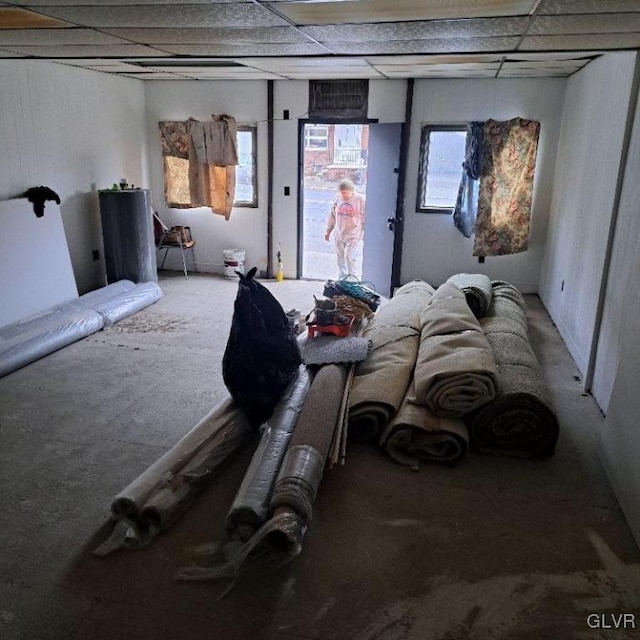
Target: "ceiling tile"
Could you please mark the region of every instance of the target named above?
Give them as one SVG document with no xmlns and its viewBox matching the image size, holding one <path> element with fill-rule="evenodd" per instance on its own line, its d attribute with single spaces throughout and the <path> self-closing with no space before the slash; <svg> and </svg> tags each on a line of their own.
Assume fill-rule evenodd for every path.
<svg viewBox="0 0 640 640">
<path fill-rule="evenodd" d="M 0 29 L 20 29 L 43 28 L 65 28 L 70 26 L 70 25 L 57 19 L 37 13 L 32 12 L 26 9 L 10 7 L 0 7 Z"/>
<path fill-rule="evenodd" d="M 287 22 L 263 7 L 252 3 L 230 4 L 135 5 L 113 6 L 63 6 L 46 8 L 46 14 L 84 26 L 99 27 L 137 27 L 141 25 L 148 27 L 244 27 L 289 26 Z"/>
<path fill-rule="evenodd" d="M 262 58 L 243 58 L 242 63 L 261 68 L 268 68 L 278 70 L 285 68 L 297 68 L 304 69 L 311 68 L 315 69 L 325 67 L 328 69 L 343 67 L 368 67 L 369 63 L 365 60 L 360 58 L 318 57 L 308 58 L 272 58 L 266 59 Z"/>
<path fill-rule="evenodd" d="M 367 57 L 366 60 L 371 64 L 377 65 L 386 64 L 392 65 L 397 64 L 411 64 L 415 65 L 426 64 L 452 64 L 475 63 L 489 63 L 501 61 L 505 54 L 496 53 L 494 54 L 473 54 L 451 55 L 417 55 L 395 56 L 377 56 Z M 530 56 L 536 54 L 526 54 Z"/>
<path fill-rule="evenodd" d="M 591 61 L 589 59 L 577 60 L 561 60 L 529 61 L 511 60 L 507 59 L 502 66 L 502 68 L 517 69 L 565 69 L 576 70 L 587 64 Z"/>
<path fill-rule="evenodd" d="M 158 49 L 173 54 L 199 56 L 241 56 L 249 54 L 253 56 L 292 55 L 303 55 L 326 54 L 327 50 L 324 46 L 310 42 L 305 43 L 285 44 L 264 44 L 242 45 L 225 44 L 221 45 L 156 45 Z"/>
<path fill-rule="evenodd" d="M 640 11 L 638 0 L 542 0 L 538 10 L 538 15 L 555 14 L 605 13 L 620 12 L 629 12 Z"/>
<path fill-rule="evenodd" d="M 4 49 L 0 48 L 0 59 L 7 58 L 19 58 L 28 57 L 23 54 L 15 53 L 17 52 L 8 51 Z"/>
<path fill-rule="evenodd" d="M 130 44 L 121 39 L 91 29 L 77 28 L 69 29 L 32 29 L 0 30 L 0 45 L 52 45 L 56 44 L 65 45 Z"/>
<path fill-rule="evenodd" d="M 538 16 L 533 22 L 527 35 L 558 34 L 594 34 L 613 33 L 640 32 L 640 12 L 632 14 L 604 14 L 557 16 Z"/>
<path fill-rule="evenodd" d="M 495 38 L 443 39 L 404 41 L 390 41 L 358 43 L 348 42 L 333 42 L 329 45 L 336 54 L 356 54 L 360 55 L 389 54 L 433 53 L 487 51 L 509 51 L 514 49 L 520 39 L 516 37 L 500 37 Z"/>
<path fill-rule="evenodd" d="M 420 40 L 434 38 L 460 38 L 502 36 L 512 36 L 521 34 L 527 26 L 528 18 L 515 18 L 480 19 L 472 20 L 452 20 L 408 22 L 399 22 L 367 24 L 333 25 L 302 27 L 302 31 L 320 42 L 343 41 L 360 42 L 382 40 Z"/>
<path fill-rule="evenodd" d="M 137 28 L 105 29 L 104 32 L 120 37 L 142 43 L 151 44 L 220 44 L 285 43 L 309 42 L 309 39 L 296 28 L 288 27 L 238 28 L 208 28 L 204 27 L 196 28 Z"/>
<path fill-rule="evenodd" d="M 251 3 L 253 0 L 182 0 L 180 3 L 175 0 L 12 0 L 11 4 L 16 5 L 37 7 L 54 6 L 85 6 L 106 7 L 115 5 L 119 5 L 123 7 L 134 5 L 158 5 L 181 4 L 232 4 Z"/>
<path fill-rule="evenodd" d="M 297 24 L 302 25 L 350 24 L 376 22 L 467 18 L 527 15 L 535 3 L 533 0 L 476 0 L 472 2 L 461 0 L 450 0 L 446 2 L 439 0 L 379 0 L 332 2 L 307 2 L 304 0 L 288 2 L 265 2 Z"/>
<path fill-rule="evenodd" d="M 635 48 L 640 47 L 640 33 L 632 34 L 602 34 L 579 35 L 537 36 L 525 37 L 520 47 L 521 50 L 559 50 L 582 49 L 586 50 L 591 49 L 612 49 Z"/>
<path fill-rule="evenodd" d="M 45 57 L 49 58 L 68 57 L 74 58 L 95 56 L 100 57 L 106 56 L 110 57 L 155 56 L 161 56 L 163 53 L 143 45 L 131 44 L 124 44 L 122 45 L 35 45 L 13 46 L 5 46 L 4 49 L 27 56 Z"/>
<path fill-rule="evenodd" d="M 416 69 L 427 72 L 441 72 L 449 70 L 464 71 L 498 71 L 501 62 L 497 61 L 496 62 L 488 63 L 437 64 L 395 64 L 383 65 L 379 64 L 374 66 L 385 73 L 395 71 L 402 72 L 409 68 Z"/>
</svg>

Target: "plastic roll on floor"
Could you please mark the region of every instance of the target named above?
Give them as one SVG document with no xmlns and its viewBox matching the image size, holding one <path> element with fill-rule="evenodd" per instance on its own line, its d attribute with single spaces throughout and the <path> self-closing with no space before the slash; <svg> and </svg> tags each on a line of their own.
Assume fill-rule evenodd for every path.
<svg viewBox="0 0 640 640">
<path fill-rule="evenodd" d="M 62 309 L 74 308 L 72 309 L 91 309 L 95 310 L 103 304 L 132 289 L 137 285 L 129 280 L 121 280 L 87 293 L 59 307 Z"/>
<path fill-rule="evenodd" d="M 74 342 L 90 335 L 103 328 L 105 322 L 98 313 L 89 309 L 80 310 L 68 309 L 56 311 L 30 319 L 10 324 L 0 329 L 0 377 L 43 357 Z"/>
<path fill-rule="evenodd" d="M 246 542 L 267 521 L 269 514 L 269 507 L 275 481 L 311 384 L 311 374 L 305 366 L 300 366 L 298 374 L 290 384 L 276 407 L 272 416 L 263 426 L 261 440 L 254 454 L 226 518 L 225 526 L 228 539 Z"/>
<path fill-rule="evenodd" d="M 147 501 L 163 482 L 167 482 L 177 473 L 201 450 L 217 431 L 221 430 L 228 421 L 246 422 L 246 417 L 242 409 L 237 406 L 233 399 L 227 398 L 219 403 L 167 452 L 134 480 L 128 486 L 115 496 L 111 504 L 111 513 L 114 518 L 119 519 L 126 517 L 139 519 L 141 511 Z"/>
<path fill-rule="evenodd" d="M 104 320 L 105 327 L 109 327 L 124 318 L 128 317 L 154 303 L 163 296 L 163 292 L 159 285 L 155 282 L 144 282 L 127 291 L 122 292 L 115 297 L 100 304 L 96 304 L 94 308 L 102 317 Z"/>
</svg>

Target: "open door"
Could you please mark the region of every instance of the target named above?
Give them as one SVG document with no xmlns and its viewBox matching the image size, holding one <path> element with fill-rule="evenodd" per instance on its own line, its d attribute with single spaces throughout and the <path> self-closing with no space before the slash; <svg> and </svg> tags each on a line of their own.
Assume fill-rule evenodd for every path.
<svg viewBox="0 0 640 640">
<path fill-rule="evenodd" d="M 368 176 L 366 194 L 366 211 L 363 256 L 363 280 L 372 283 L 381 295 L 391 296 L 393 261 L 401 259 L 399 255 L 394 256 L 394 243 L 397 226 L 403 222 L 396 220 L 402 127 L 398 122 L 389 124 L 369 124 Z"/>
</svg>

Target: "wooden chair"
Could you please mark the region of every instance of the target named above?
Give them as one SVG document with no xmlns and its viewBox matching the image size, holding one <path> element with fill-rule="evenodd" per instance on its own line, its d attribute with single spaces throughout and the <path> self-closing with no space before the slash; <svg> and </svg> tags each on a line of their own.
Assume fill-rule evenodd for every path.
<svg viewBox="0 0 640 640">
<path fill-rule="evenodd" d="M 185 252 L 191 249 L 191 254 L 193 267 L 193 271 L 196 271 L 194 250 L 195 240 L 192 238 L 190 226 L 183 226 L 179 225 L 170 227 L 164 224 L 156 212 L 153 210 L 155 243 L 158 250 L 166 250 L 159 268 L 162 269 L 166 259 L 169 249 L 175 248 L 180 249 L 181 253 L 185 278 L 188 278 L 188 274 L 185 257 Z"/>
</svg>

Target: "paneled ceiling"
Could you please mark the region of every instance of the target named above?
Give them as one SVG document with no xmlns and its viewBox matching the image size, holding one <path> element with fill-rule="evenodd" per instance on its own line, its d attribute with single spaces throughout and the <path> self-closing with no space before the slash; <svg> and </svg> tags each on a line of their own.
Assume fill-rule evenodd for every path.
<svg viewBox="0 0 640 640">
<path fill-rule="evenodd" d="M 605 51 L 640 49 L 640 0 L 329 0 L 54 0 L 0 0 L 0 58 L 42 59 L 140 79 L 293 79 L 505 77 L 569 76 Z"/>
</svg>

